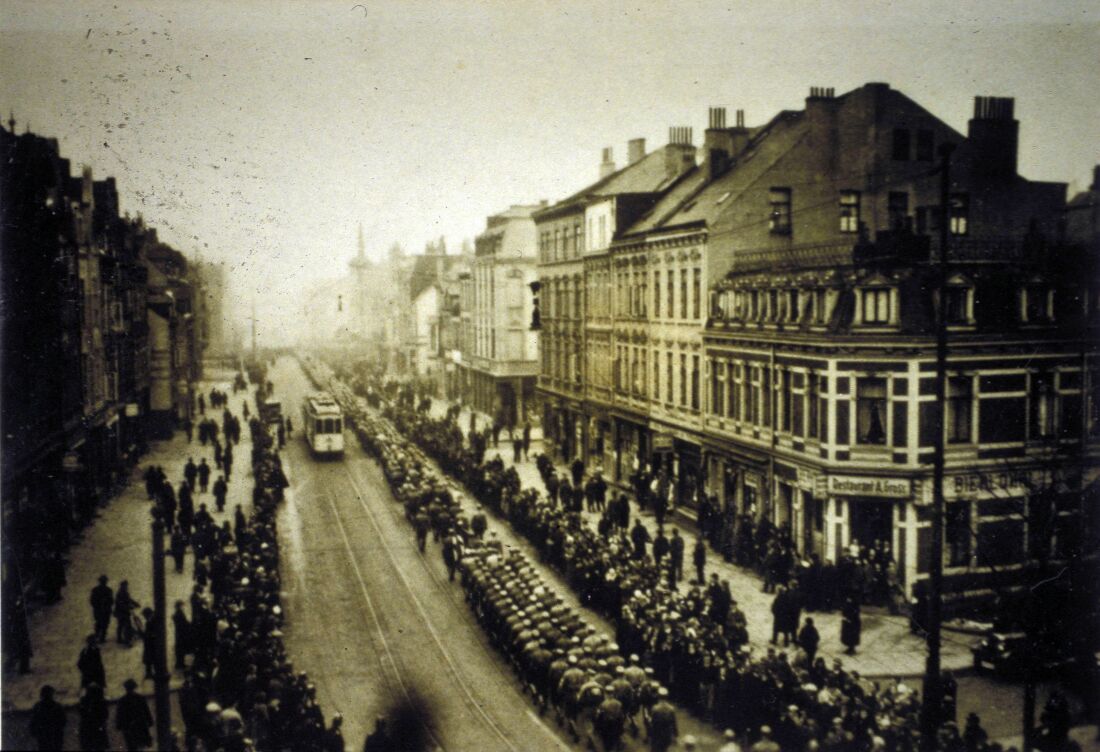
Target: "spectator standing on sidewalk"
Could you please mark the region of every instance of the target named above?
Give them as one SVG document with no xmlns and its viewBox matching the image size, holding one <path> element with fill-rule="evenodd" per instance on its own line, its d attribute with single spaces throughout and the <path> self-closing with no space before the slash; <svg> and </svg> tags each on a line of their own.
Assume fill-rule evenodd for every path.
<svg viewBox="0 0 1100 752">
<path fill-rule="evenodd" d="M 174 630 L 174 642 L 175 668 L 183 671 L 186 667 L 186 656 L 191 652 L 192 626 L 185 613 L 183 600 L 177 600 L 172 618 Z"/>
<path fill-rule="evenodd" d="M 35 739 L 40 750 L 58 750 L 62 749 L 64 730 L 67 721 L 64 709 L 54 698 L 55 689 L 49 684 L 40 687 L 40 700 L 33 706 L 30 722 L 30 733 Z"/>
<path fill-rule="evenodd" d="M 77 667 L 81 675 L 81 687 L 85 688 L 95 684 L 102 688 L 105 684 L 105 670 L 96 635 L 92 634 L 87 637 L 85 646 L 81 651 L 77 663 Z"/>
<path fill-rule="evenodd" d="M 224 511 L 228 487 L 224 478 L 220 474 L 213 486 L 213 493 L 215 497 L 216 507 L 219 512 Z"/>
<path fill-rule="evenodd" d="M 206 493 L 208 489 L 211 470 L 204 456 L 201 460 L 197 470 L 200 490 L 200 493 Z"/>
<path fill-rule="evenodd" d="M 807 658 L 807 664 L 812 665 L 815 660 L 820 640 L 820 636 L 817 630 L 812 617 L 807 617 L 803 626 L 798 635 L 798 644 L 806 654 Z"/>
<path fill-rule="evenodd" d="M 705 584 L 705 579 L 704 575 L 706 560 L 706 546 L 702 537 L 697 537 L 693 553 L 693 560 L 697 575 L 697 580 L 699 584 Z"/>
<path fill-rule="evenodd" d="M 104 750 L 109 748 L 110 744 L 108 734 L 109 710 L 101 686 L 97 684 L 90 684 L 85 690 L 80 700 L 78 709 L 79 715 L 78 737 L 81 748 L 85 750 Z"/>
<path fill-rule="evenodd" d="M 854 655 L 861 638 L 861 617 L 859 604 L 854 598 L 850 597 L 846 599 L 842 610 L 841 641 L 846 647 L 845 654 Z"/>
<path fill-rule="evenodd" d="M 173 559 L 176 573 L 183 573 L 184 561 L 187 544 L 182 532 L 178 525 L 173 526 L 170 541 L 170 554 Z"/>
<path fill-rule="evenodd" d="M 570 467 L 572 478 L 572 483 L 574 487 L 581 487 L 585 472 L 585 462 L 579 457 L 572 462 Z"/>
<path fill-rule="evenodd" d="M 143 641 L 142 658 L 145 670 L 145 678 L 149 679 L 154 678 L 156 665 L 157 647 L 161 632 L 154 609 L 146 607 L 142 612 L 144 618 L 145 626 L 143 633 Z"/>
<path fill-rule="evenodd" d="M 525 421 L 522 430 L 522 452 L 525 460 L 529 459 L 529 452 L 531 441 L 531 426 L 529 421 Z"/>
<path fill-rule="evenodd" d="M 679 529 L 674 527 L 672 537 L 670 541 L 670 561 L 672 569 L 672 574 L 670 574 L 670 580 L 673 584 L 673 589 L 675 589 L 675 583 L 683 577 L 683 565 L 685 549 L 685 543 L 680 534 Z"/>
<path fill-rule="evenodd" d="M 148 748 L 153 742 L 149 729 L 153 724 L 153 719 L 146 700 L 136 693 L 137 682 L 130 677 L 124 682 L 125 693 L 123 697 L 119 699 L 116 709 L 116 727 L 123 735 L 128 750 L 142 750 Z"/>
<path fill-rule="evenodd" d="M 116 638 L 119 643 L 129 647 L 132 642 L 134 632 L 133 625 L 133 610 L 140 605 L 130 596 L 127 579 L 120 583 L 119 589 L 115 596 L 114 613 L 116 620 Z"/>
<path fill-rule="evenodd" d="M 183 422 L 183 428 L 186 433 L 187 437 L 188 443 L 192 443 L 193 437 L 194 427 L 192 422 L 189 418 L 185 418 Z"/>
<path fill-rule="evenodd" d="M 99 642 L 105 642 L 114 601 L 114 592 L 107 584 L 109 578 L 105 575 L 101 575 L 98 580 L 98 584 L 90 591 L 90 604 L 92 609 L 95 628 L 95 635 Z"/>
<path fill-rule="evenodd" d="M 190 490 L 194 490 L 198 473 L 198 468 L 194 462 L 193 458 L 189 458 L 184 468 L 184 476 L 186 483 Z"/>
<path fill-rule="evenodd" d="M 518 464 L 520 461 L 523 448 L 523 440 L 517 436 L 512 439 L 513 447 L 513 464 Z"/>
</svg>

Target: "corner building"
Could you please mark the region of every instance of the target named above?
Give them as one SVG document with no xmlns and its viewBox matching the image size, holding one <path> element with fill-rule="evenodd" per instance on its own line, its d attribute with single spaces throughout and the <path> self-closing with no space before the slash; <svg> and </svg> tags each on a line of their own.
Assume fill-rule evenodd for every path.
<svg viewBox="0 0 1100 752">
<path fill-rule="evenodd" d="M 731 519 L 767 519 L 790 532 L 800 554 L 836 563 L 847 549 L 885 548 L 895 560 L 907 594 L 926 576 L 930 564 L 935 375 L 934 294 L 940 248 L 940 176 L 937 149 L 953 143 L 948 213 L 948 375 L 945 411 L 946 452 L 945 581 L 949 602 L 992 596 L 1005 572 L 1019 572 L 1038 559 L 1059 560 L 1080 543 L 1083 489 L 1096 465 L 1096 343 L 1095 258 L 1062 238 L 1059 221 L 1065 205 L 1065 184 L 1028 181 L 1016 169 L 1018 128 L 1011 99 L 979 97 L 965 137 L 886 84 L 869 84 L 836 98 L 828 89 L 813 89 L 803 111 L 780 113 L 732 153 L 723 175 L 684 200 L 685 206 L 724 206 L 709 217 L 707 256 L 711 307 L 702 334 L 706 399 L 701 421 L 705 483 Z"/>
</svg>

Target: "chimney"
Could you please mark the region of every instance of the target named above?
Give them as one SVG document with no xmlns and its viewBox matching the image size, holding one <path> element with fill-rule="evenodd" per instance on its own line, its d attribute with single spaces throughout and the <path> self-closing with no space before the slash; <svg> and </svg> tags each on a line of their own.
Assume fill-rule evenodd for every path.
<svg viewBox="0 0 1100 752">
<path fill-rule="evenodd" d="M 602 179 L 610 175 L 615 172 L 615 165 L 612 154 L 612 147 L 605 147 L 602 151 L 602 161 L 600 165 L 600 178 Z"/>
<path fill-rule="evenodd" d="M 691 127 L 669 127 L 669 143 L 665 148 L 665 170 L 667 179 L 674 179 L 695 166 L 695 148 L 693 144 L 693 135 Z"/>
<path fill-rule="evenodd" d="M 1004 179 L 1014 177 L 1017 173 L 1018 138 L 1019 124 L 1014 118 L 1014 98 L 978 96 L 974 99 L 974 116 L 968 123 L 968 139 L 973 150 L 975 171 L 987 177 Z"/>
<path fill-rule="evenodd" d="M 744 149 L 748 142 L 748 132 L 744 125 L 744 110 L 736 110 L 736 127 L 726 128 L 726 109 L 721 107 L 710 107 L 708 113 L 708 128 L 705 133 L 704 145 L 708 182 L 715 180 L 727 171 L 732 160 Z"/>
<path fill-rule="evenodd" d="M 631 165 L 641 160 L 645 155 L 645 138 L 636 138 L 628 141 L 628 149 L 627 164 Z"/>
</svg>

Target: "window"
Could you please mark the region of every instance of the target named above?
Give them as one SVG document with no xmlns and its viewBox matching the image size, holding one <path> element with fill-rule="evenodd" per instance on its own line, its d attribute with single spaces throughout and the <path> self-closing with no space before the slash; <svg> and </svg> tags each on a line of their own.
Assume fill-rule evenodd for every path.
<svg viewBox="0 0 1100 752">
<path fill-rule="evenodd" d="M 692 359 L 691 388 L 691 408 L 694 410 L 700 410 L 700 356 L 693 354 Z"/>
<path fill-rule="evenodd" d="M 577 255 L 580 255 L 583 251 L 583 240 L 584 236 L 582 224 L 579 221 L 574 224 L 574 248 Z"/>
<path fill-rule="evenodd" d="M 679 356 L 680 362 L 680 399 L 679 404 L 683 407 L 687 407 L 687 386 L 688 382 L 687 371 L 687 357 L 684 353 Z"/>
<path fill-rule="evenodd" d="M 1054 433 L 1055 400 L 1052 373 L 1036 373 L 1031 375 L 1031 385 L 1029 397 L 1030 427 L 1030 436 L 1033 440 L 1051 437 Z"/>
<path fill-rule="evenodd" d="M 840 215 L 839 228 L 842 233 L 854 233 L 858 232 L 860 223 L 860 193 L 857 191 L 842 191 L 840 195 Z"/>
<path fill-rule="evenodd" d="M 727 380 L 728 397 L 726 408 L 726 415 L 735 420 L 739 420 L 741 416 L 742 372 L 742 367 L 739 363 L 735 365 L 731 364 L 728 369 Z"/>
<path fill-rule="evenodd" d="M 971 288 L 963 285 L 951 285 L 946 288 L 945 292 L 946 324 L 966 324 L 971 322 L 970 305 Z"/>
<path fill-rule="evenodd" d="M 779 399 L 781 413 L 780 420 L 780 429 L 785 432 L 791 432 L 791 426 L 792 402 L 793 395 L 791 389 L 791 372 L 788 370 L 781 370 L 780 375 L 779 386 L 780 390 Z"/>
<path fill-rule="evenodd" d="M 857 443 L 871 445 L 884 445 L 886 440 L 886 410 L 887 386 L 885 378 L 859 378 L 857 382 Z"/>
<path fill-rule="evenodd" d="M 970 443 L 972 434 L 971 426 L 972 404 L 972 381 L 970 377 L 949 377 L 947 385 L 947 434 L 946 438 L 949 443 Z"/>
<path fill-rule="evenodd" d="M 688 309 L 688 270 L 682 269 L 680 273 L 680 319 L 687 319 Z"/>
<path fill-rule="evenodd" d="M 554 232 L 553 241 L 553 257 L 556 261 L 559 257 L 560 239 L 560 229 L 555 228 Z"/>
<path fill-rule="evenodd" d="M 675 318 L 674 294 L 675 292 L 675 270 L 668 270 L 667 303 L 667 318 Z"/>
<path fill-rule="evenodd" d="M 934 139 L 932 131 L 927 129 L 920 129 L 917 131 L 916 148 L 916 160 L 929 162 L 933 160 L 934 156 Z"/>
<path fill-rule="evenodd" d="M 771 188 L 769 192 L 769 203 L 770 207 L 769 222 L 769 229 L 772 234 L 788 235 L 791 231 L 791 188 Z"/>
<path fill-rule="evenodd" d="M 726 368 L 725 363 L 712 363 L 711 382 L 711 413 L 720 416 L 724 414 L 724 409 L 723 404 L 725 393 L 724 384 Z"/>
<path fill-rule="evenodd" d="M 888 220 L 890 229 L 896 231 L 900 231 L 905 229 L 908 221 L 909 201 L 909 196 L 907 192 L 890 192 L 888 196 Z"/>
<path fill-rule="evenodd" d="M 1046 321 L 1050 319 L 1050 291 L 1047 286 L 1040 284 L 1031 284 L 1026 287 L 1024 292 L 1025 304 L 1025 320 L 1029 323 L 1037 323 Z"/>
<path fill-rule="evenodd" d="M 983 444 L 1019 442 L 1024 440 L 1026 422 L 1025 413 L 1025 399 L 1021 396 L 991 399 L 982 397 L 979 402 L 979 442 Z"/>
<path fill-rule="evenodd" d="M 653 300 L 654 310 L 654 317 L 660 317 L 661 313 L 661 271 L 654 271 L 654 296 Z"/>
<path fill-rule="evenodd" d="M 970 503 L 962 501 L 946 504 L 944 521 L 948 566 L 965 566 L 969 564 L 971 544 L 970 511 Z"/>
<path fill-rule="evenodd" d="M 693 316 L 697 321 L 700 317 L 701 309 L 701 269 L 695 268 L 693 272 L 693 301 L 692 306 L 693 312 Z"/>
<path fill-rule="evenodd" d="M 654 349 L 653 360 L 653 389 L 652 394 L 655 401 L 659 401 L 661 393 L 660 376 L 660 352 Z"/>
<path fill-rule="evenodd" d="M 949 201 L 949 230 L 952 235 L 961 236 L 968 234 L 969 199 L 967 194 L 951 194 Z"/>
<path fill-rule="evenodd" d="M 908 161 L 910 157 L 910 130 L 903 128 L 895 128 L 893 132 L 892 155 L 892 159 L 896 161 Z"/>
<path fill-rule="evenodd" d="M 667 386 L 666 391 L 666 399 L 667 403 L 672 404 L 674 400 L 674 368 L 673 361 L 674 357 L 673 352 L 667 352 L 666 369 L 666 373 L 667 377 L 666 382 Z"/>
<path fill-rule="evenodd" d="M 887 288 L 866 288 L 861 291 L 862 301 L 862 324 L 886 324 L 890 322 L 890 296 L 891 290 Z"/>
</svg>

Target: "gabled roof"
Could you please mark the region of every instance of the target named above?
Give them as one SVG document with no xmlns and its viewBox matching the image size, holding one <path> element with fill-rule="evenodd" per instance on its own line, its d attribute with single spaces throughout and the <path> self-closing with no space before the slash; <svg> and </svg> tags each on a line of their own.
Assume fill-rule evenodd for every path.
<svg viewBox="0 0 1100 752">
<path fill-rule="evenodd" d="M 629 164 L 591 184 L 568 197 L 533 214 L 537 222 L 542 216 L 558 212 L 565 209 L 583 205 L 593 197 L 617 195 L 660 192 L 674 183 L 679 175 L 669 176 L 666 161 L 666 147 L 661 147 L 649 153 L 636 162 Z"/>
<path fill-rule="evenodd" d="M 708 167 L 706 163 L 696 167 L 685 180 L 667 194 L 644 216 L 624 233 L 624 238 L 648 232 L 702 224 L 708 227 L 747 189 L 772 166 L 775 160 L 799 142 L 806 133 L 801 112 L 782 111 L 764 126 L 750 130 L 749 142 L 743 151 L 734 157 L 723 174 L 711 183 L 707 182 Z"/>
</svg>

